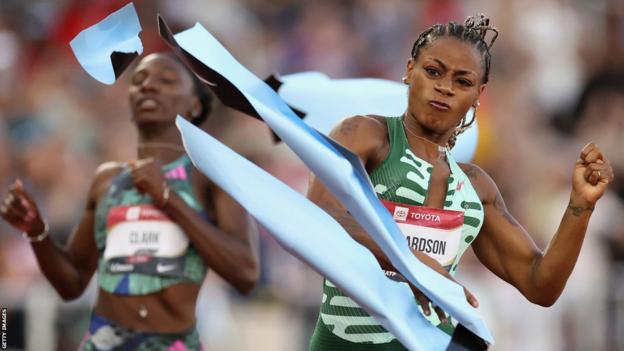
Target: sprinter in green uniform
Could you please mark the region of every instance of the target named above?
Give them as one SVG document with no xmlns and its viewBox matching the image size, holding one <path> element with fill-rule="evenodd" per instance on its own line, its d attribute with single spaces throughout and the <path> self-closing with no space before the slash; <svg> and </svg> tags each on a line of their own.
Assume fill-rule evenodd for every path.
<svg viewBox="0 0 624 351">
<path fill-rule="evenodd" d="M 241 206 L 194 168 L 184 151 L 180 135 L 175 125 L 176 114 L 184 115 L 196 124 L 201 124 L 210 112 L 211 99 L 203 86 L 188 69 L 171 54 L 152 54 L 142 60 L 132 74 L 129 94 L 133 121 L 138 131 L 138 161 L 126 163 L 108 163 L 99 167 L 89 190 L 85 212 L 65 248 L 60 248 L 50 239 L 48 226 L 19 180 L 11 189 L 0 206 L 0 214 L 30 241 L 41 270 L 64 300 L 73 300 L 81 295 L 96 271 L 99 290 L 88 333 L 80 349 L 85 350 L 200 350 L 201 346 L 195 326 L 195 309 L 198 292 L 209 267 L 241 292 L 250 292 L 259 275 L 256 226 Z"/>
<path fill-rule="evenodd" d="M 456 137 L 474 122 L 463 118 L 471 108 L 478 109 L 479 97 L 487 84 L 490 68 L 490 50 L 498 32 L 490 26 L 487 17 L 469 17 L 463 25 L 452 23 L 435 25 L 423 32 L 415 42 L 403 82 L 409 86 L 407 111 L 401 116 L 386 118 L 378 116 L 357 116 L 345 119 L 331 133 L 332 138 L 359 156 L 366 168 L 378 197 L 392 213 L 414 254 L 433 269 L 452 280 L 464 251 L 471 245 L 478 259 L 491 271 L 517 288 L 529 301 L 544 306 L 551 306 L 560 295 L 577 259 L 589 219 L 596 203 L 613 179 L 613 172 L 608 160 L 596 145 L 591 143 L 584 147 L 573 168 L 570 201 L 558 229 L 546 250 L 540 249 L 525 230 L 509 213 L 495 183 L 484 171 L 475 165 L 455 163 L 448 150 L 454 146 Z M 321 311 L 310 344 L 310 351 L 334 351 L 349 350 L 368 351 L 405 350 L 398 340 L 330 281 L 324 280 Z M 383 252 L 318 179 L 312 177 L 308 197 L 334 217 L 355 239 L 370 250 L 391 279 L 402 280 Z M 458 214 L 464 217 L 455 230 L 433 231 L 425 236 L 422 229 L 410 232 L 407 217 L 441 220 L 435 213 Z M 454 328 L 443 311 L 430 305 L 430 301 L 414 287 L 410 285 L 427 319 L 451 335 Z M 477 300 L 465 289 L 468 302 L 477 308 Z M 449 224 L 443 228 L 454 228 Z"/>
</svg>

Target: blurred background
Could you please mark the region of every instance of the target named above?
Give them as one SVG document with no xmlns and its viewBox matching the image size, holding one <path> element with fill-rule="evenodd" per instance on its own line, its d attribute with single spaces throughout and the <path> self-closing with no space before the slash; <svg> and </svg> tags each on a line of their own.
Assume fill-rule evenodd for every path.
<svg viewBox="0 0 624 351">
<path fill-rule="evenodd" d="M 413 42 L 421 31 L 436 22 L 461 21 L 467 16 L 484 12 L 501 33 L 494 46 L 491 79 L 478 112 L 480 138 L 475 163 L 485 169 L 497 183 L 511 211 L 543 249 L 555 231 L 568 201 L 572 168 L 580 150 L 588 141 L 596 141 L 612 161 L 617 179 L 595 210 L 579 261 L 560 300 L 550 309 L 529 304 L 516 290 L 485 270 L 469 251 L 459 268 L 458 279 L 480 298 L 481 312 L 498 340 L 491 350 L 624 350 L 624 70 L 624 0 L 433 0 L 429 1 L 387 0 L 300 1 L 290 0 L 136 0 L 136 6 L 143 25 L 141 36 L 147 53 L 166 49 L 156 32 L 156 13 L 161 13 L 176 32 L 201 21 L 247 67 L 261 78 L 276 72 L 284 74 L 316 69 L 334 78 L 375 77 L 401 81 Z M 63 244 L 83 210 L 86 191 L 98 164 L 109 160 L 124 161 L 136 158 L 136 133 L 130 121 L 126 73 L 112 86 L 100 85 L 80 68 L 69 48 L 68 42 L 80 31 L 126 4 L 126 0 L 1 0 L 0 5 L 0 193 L 19 176 L 35 196 L 57 242 Z M 262 281 L 251 296 L 239 296 L 213 273 L 207 277 L 198 306 L 198 327 L 208 350 L 305 350 L 316 319 L 321 299 L 321 277 L 281 249 L 266 233 L 262 233 Z M 0 305 L 8 310 L 9 348 L 16 350 L 75 350 L 85 331 L 96 291 L 93 285 L 79 300 L 64 304 L 40 273 L 27 241 L 0 221 Z M 308 170 L 284 145 L 273 145 L 268 129 L 261 123 L 219 105 L 204 128 L 230 146 L 299 191 L 306 192 Z"/>
</svg>

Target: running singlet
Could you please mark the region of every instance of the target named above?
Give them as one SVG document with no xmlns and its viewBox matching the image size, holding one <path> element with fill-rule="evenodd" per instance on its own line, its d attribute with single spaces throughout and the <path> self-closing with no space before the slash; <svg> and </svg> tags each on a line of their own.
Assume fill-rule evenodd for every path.
<svg viewBox="0 0 624 351">
<path fill-rule="evenodd" d="M 129 168 L 125 167 L 112 181 L 107 193 L 99 202 L 96 210 L 95 227 L 95 237 L 98 253 L 98 282 L 100 287 L 108 292 L 120 295 L 144 295 L 153 293 L 178 283 L 189 281 L 201 284 L 207 271 L 202 259 L 180 227 L 163 212 L 153 204 L 150 196 L 142 194 L 134 187 Z M 194 195 L 191 179 L 192 167 L 189 157 L 185 155 L 163 167 L 163 173 L 168 184 L 189 206 L 201 213 L 204 209 Z"/>
<path fill-rule="evenodd" d="M 376 193 L 393 216 L 405 236 L 408 245 L 427 254 L 440 262 L 450 274 L 454 275 L 462 255 L 478 234 L 482 224 L 484 215 L 480 199 L 466 175 L 447 152 L 447 157 L 451 172 L 444 208 L 446 215 L 447 226 L 441 231 L 432 230 L 426 231 L 410 229 L 409 218 L 415 219 L 414 223 L 420 220 L 429 220 L 437 218 L 434 212 L 417 213 L 418 206 L 422 206 L 426 198 L 432 165 L 414 155 L 410 149 L 405 133 L 401 118 L 386 118 L 390 145 L 390 151 L 383 163 L 369 174 Z M 406 350 L 403 346 L 371 316 L 329 281 L 325 279 L 320 316 L 310 346 L 310 351 L 331 350 L 365 350 L 369 351 Z M 428 320 L 450 334 L 454 328 L 450 325 L 441 325 L 436 313 L 431 313 Z M 389 278 L 393 278 L 391 273 L 387 272 Z M 444 235 L 436 234 L 443 231 Z"/>
</svg>

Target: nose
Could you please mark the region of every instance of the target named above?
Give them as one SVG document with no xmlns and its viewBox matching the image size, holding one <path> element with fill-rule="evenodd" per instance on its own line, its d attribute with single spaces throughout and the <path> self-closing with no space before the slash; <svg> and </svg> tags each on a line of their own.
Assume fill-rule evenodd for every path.
<svg viewBox="0 0 624 351">
<path fill-rule="evenodd" d="M 156 77 L 152 76 L 147 76 L 142 82 L 140 87 L 140 91 L 144 93 L 149 92 L 154 92 L 158 91 L 158 85 L 156 81 Z"/>
<path fill-rule="evenodd" d="M 454 95 L 454 91 L 452 87 L 452 83 L 450 80 L 446 79 L 440 79 L 435 83 L 434 88 L 435 90 L 444 95 L 448 96 L 452 96 Z"/>
</svg>

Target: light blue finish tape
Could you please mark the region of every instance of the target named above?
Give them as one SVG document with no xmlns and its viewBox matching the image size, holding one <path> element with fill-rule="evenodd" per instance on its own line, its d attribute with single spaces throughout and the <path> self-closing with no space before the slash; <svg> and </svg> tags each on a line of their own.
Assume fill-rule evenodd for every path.
<svg viewBox="0 0 624 351">
<path fill-rule="evenodd" d="M 387 80 L 371 78 L 343 79 L 332 79 L 320 72 L 309 71 L 278 77 L 283 84 L 278 88 L 278 94 L 291 106 L 305 113 L 304 121 L 309 125 L 322 133 L 328 135 L 332 128 L 343 118 L 356 115 L 398 116 L 404 113 L 407 107 L 407 88 L 405 84 Z M 451 151 L 453 158 L 458 162 L 470 162 L 476 150 L 478 138 L 478 123 L 476 122 L 465 132 L 458 136 L 456 145 Z M 469 122 L 475 110 L 470 110 L 466 117 Z"/>
<path fill-rule="evenodd" d="M 110 59 L 113 52 L 129 54 L 136 53 L 136 57 L 143 52 L 143 45 L 138 35 L 142 29 L 133 3 L 130 3 L 113 13 L 100 22 L 80 32 L 70 43 L 73 52 L 82 67 L 95 79 L 105 84 L 112 84 L 130 62 L 125 62 L 117 67 L 112 66 L 116 63 Z"/>
<path fill-rule="evenodd" d="M 285 249 L 327 278 L 365 309 L 410 350 L 446 350 L 451 338 L 434 326 L 422 316 L 411 291 L 406 284 L 396 282 L 387 278 L 380 268 L 371 252 L 352 239 L 348 233 L 329 215 L 306 198 L 181 117 L 177 117 L 177 125 L 181 132 L 185 148 L 195 166 L 252 214 Z"/>
<path fill-rule="evenodd" d="M 398 227 L 385 207 L 378 201 L 364 167 L 356 156 L 324 135 L 317 132 L 300 120 L 286 104 L 269 86 L 238 63 L 214 37 L 200 25 L 196 24 L 193 28 L 175 35 L 178 44 L 198 60 L 228 80 L 236 87 L 271 128 L 306 164 L 344 205 L 381 248 L 396 269 L 408 280 L 416 286 L 436 304 L 471 331 L 489 343 L 493 342 L 492 335 L 473 307 L 468 304 L 461 286 L 447 279 L 420 262 L 410 251 Z M 212 89 L 220 89 L 217 85 Z"/>
</svg>

